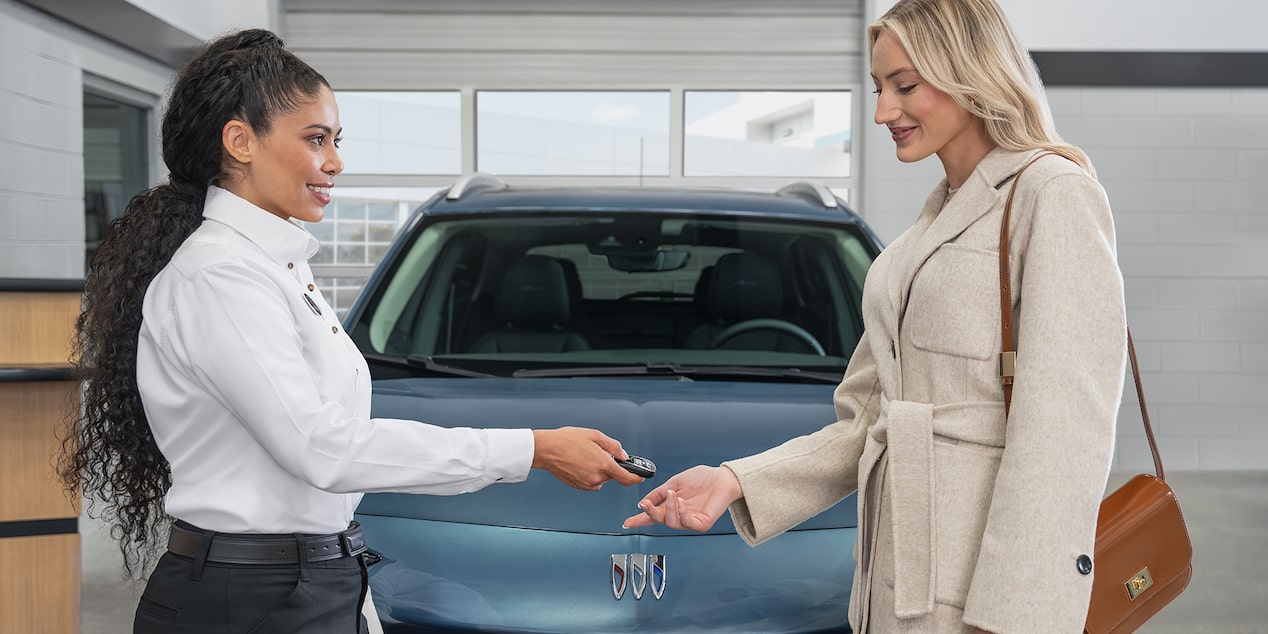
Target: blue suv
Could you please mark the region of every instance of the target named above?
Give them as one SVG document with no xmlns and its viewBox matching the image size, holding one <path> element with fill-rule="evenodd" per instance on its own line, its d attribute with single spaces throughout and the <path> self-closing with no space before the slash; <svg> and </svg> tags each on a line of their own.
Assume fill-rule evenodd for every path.
<svg viewBox="0 0 1268 634">
<path fill-rule="evenodd" d="M 856 517 L 853 497 L 759 548 L 749 548 L 723 520 L 706 534 L 620 527 L 639 499 L 666 477 L 694 464 L 712 464 L 757 452 L 835 421 L 831 395 L 862 332 L 860 300 L 864 276 L 882 245 L 858 216 L 822 184 L 798 181 L 771 194 L 718 188 L 513 188 L 484 173 L 465 177 L 418 208 L 344 320 L 374 373 L 373 415 L 461 427 L 594 427 L 621 441 L 628 452 L 654 460 L 660 474 L 637 487 L 608 486 L 597 493 L 579 492 L 538 471 L 525 482 L 453 497 L 367 494 L 356 513 L 370 544 L 384 559 L 369 570 L 376 605 L 387 632 L 846 632 Z"/>
</svg>

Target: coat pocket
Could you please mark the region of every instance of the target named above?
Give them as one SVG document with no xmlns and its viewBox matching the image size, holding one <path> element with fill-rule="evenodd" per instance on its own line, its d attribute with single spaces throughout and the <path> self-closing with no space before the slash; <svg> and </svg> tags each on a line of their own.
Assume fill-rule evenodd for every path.
<svg viewBox="0 0 1268 634">
<path fill-rule="evenodd" d="M 913 345 L 922 350 L 982 360 L 989 359 L 999 348 L 1000 333 L 998 267 L 998 255 L 990 251 L 949 243 L 939 247 L 919 269 L 913 279 L 909 293 L 908 304 L 903 316 L 903 329 Z"/>
<path fill-rule="evenodd" d="M 935 517 L 936 573 L 935 601 L 963 609 L 972 579 L 990 506 L 995 480 L 1003 449 L 943 438 L 934 438 L 934 457 L 937 488 Z"/>
</svg>

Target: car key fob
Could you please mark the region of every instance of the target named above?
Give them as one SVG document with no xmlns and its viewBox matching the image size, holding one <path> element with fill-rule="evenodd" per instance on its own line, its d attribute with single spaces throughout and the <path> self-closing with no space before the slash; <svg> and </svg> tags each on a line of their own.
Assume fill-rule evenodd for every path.
<svg viewBox="0 0 1268 634">
<path fill-rule="evenodd" d="M 654 476 L 656 471 L 655 463 L 645 458 L 630 454 L 628 460 L 621 460 L 613 456 L 614 460 L 622 467 L 628 471 L 643 478 L 650 478 Z"/>
</svg>

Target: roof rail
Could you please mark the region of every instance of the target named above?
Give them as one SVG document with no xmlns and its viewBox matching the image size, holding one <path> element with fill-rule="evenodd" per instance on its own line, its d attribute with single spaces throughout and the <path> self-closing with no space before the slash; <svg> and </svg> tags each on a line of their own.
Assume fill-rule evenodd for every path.
<svg viewBox="0 0 1268 634">
<path fill-rule="evenodd" d="M 463 176 L 451 186 L 446 195 L 447 200 L 460 200 L 463 196 L 471 191 L 486 190 L 499 190 L 508 187 L 505 183 L 492 174 L 483 172 L 474 172 Z"/>
<path fill-rule="evenodd" d="M 793 195 L 802 197 L 816 203 L 822 204 L 825 208 L 837 208 L 838 204 L 835 196 L 828 187 L 817 181 L 796 181 L 779 188 L 775 193 Z"/>
</svg>

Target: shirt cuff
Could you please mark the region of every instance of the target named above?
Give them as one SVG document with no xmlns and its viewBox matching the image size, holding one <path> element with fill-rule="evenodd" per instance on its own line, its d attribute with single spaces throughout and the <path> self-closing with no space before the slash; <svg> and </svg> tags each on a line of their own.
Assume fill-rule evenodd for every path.
<svg viewBox="0 0 1268 634">
<path fill-rule="evenodd" d="M 486 470 L 490 479 L 499 482 L 513 483 L 526 480 L 530 471 L 535 448 L 533 433 L 531 429 L 486 429 L 488 448 Z"/>
</svg>

